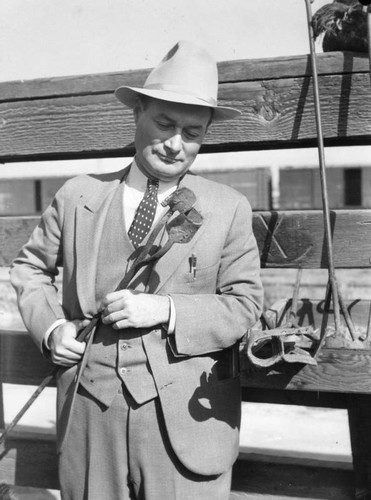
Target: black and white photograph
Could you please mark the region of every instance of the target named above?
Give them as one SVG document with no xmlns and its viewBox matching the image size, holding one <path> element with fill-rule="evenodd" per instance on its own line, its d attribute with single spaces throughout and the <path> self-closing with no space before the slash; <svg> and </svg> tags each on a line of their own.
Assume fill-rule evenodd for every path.
<svg viewBox="0 0 371 500">
<path fill-rule="evenodd" d="M 371 0 L 0 0 L 0 500 L 371 500 Z"/>
</svg>

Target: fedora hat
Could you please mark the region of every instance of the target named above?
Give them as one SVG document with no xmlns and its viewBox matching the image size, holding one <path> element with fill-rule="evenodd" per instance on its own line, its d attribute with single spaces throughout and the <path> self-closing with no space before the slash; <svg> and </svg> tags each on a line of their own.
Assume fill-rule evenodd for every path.
<svg viewBox="0 0 371 500">
<path fill-rule="evenodd" d="M 122 103 L 131 108 L 135 106 L 139 94 L 162 100 L 178 103 L 208 107 L 214 109 L 213 120 L 227 120 L 235 118 L 241 114 L 237 109 L 217 105 L 218 75 L 216 62 L 204 49 L 188 41 L 179 41 L 166 55 L 162 61 L 151 71 L 144 84 L 143 88 L 121 86 L 115 90 L 115 95 Z"/>
</svg>

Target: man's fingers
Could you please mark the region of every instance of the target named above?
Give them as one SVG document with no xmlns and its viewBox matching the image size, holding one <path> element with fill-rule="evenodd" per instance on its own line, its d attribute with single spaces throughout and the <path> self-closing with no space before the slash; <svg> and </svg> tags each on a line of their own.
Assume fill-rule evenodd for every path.
<svg viewBox="0 0 371 500">
<path fill-rule="evenodd" d="M 119 291 L 108 293 L 102 301 L 101 308 L 100 307 L 101 310 L 104 309 L 110 304 L 125 296 L 125 294 L 126 290 L 121 290 Z"/>
<path fill-rule="evenodd" d="M 127 319 L 127 315 L 124 310 L 123 310 L 118 309 L 120 310 L 118 310 L 114 312 L 108 312 L 108 311 L 102 314 L 102 322 L 105 324 L 110 324 L 115 323 L 121 320 L 125 320 Z"/>
<path fill-rule="evenodd" d="M 82 330 L 87 326 L 89 325 L 90 321 L 89 319 L 85 319 L 81 320 L 73 320 L 69 323 L 71 323 L 75 326 L 76 330 L 76 334 Z"/>
<path fill-rule="evenodd" d="M 74 351 L 72 351 L 68 349 L 59 349 L 51 353 L 51 355 L 52 361 L 57 364 L 64 366 L 71 366 L 79 362 L 81 358 L 83 353 L 78 353 Z M 85 345 L 86 344 L 81 344 L 82 347 L 84 352 Z"/>
</svg>

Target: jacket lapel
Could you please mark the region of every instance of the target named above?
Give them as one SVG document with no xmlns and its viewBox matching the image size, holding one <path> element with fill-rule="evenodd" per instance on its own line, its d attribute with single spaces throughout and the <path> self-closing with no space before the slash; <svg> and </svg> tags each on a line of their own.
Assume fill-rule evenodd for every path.
<svg viewBox="0 0 371 500">
<path fill-rule="evenodd" d="M 85 317 L 89 318 L 95 315 L 97 311 L 95 299 L 95 286 L 98 256 L 102 232 L 107 214 L 109 208 L 116 189 L 119 185 L 124 174 L 120 171 L 120 176 L 105 184 L 103 189 L 99 188 L 94 196 L 86 200 L 83 204 L 78 206 L 76 210 L 76 259 L 77 263 L 76 268 L 76 279 L 77 293 L 82 311 Z"/>
</svg>

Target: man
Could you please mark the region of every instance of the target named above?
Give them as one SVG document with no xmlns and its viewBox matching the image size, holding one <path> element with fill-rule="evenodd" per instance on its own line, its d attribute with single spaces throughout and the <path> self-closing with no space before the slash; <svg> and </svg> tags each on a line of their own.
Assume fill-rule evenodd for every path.
<svg viewBox="0 0 371 500">
<path fill-rule="evenodd" d="M 43 215 L 39 225 L 12 265 L 11 280 L 18 293 L 20 310 L 27 328 L 42 352 L 61 368 L 57 380 L 57 436 L 60 455 L 60 481 L 63 500 L 219 500 L 226 500 L 229 496 L 232 466 L 237 456 L 240 418 L 240 396 L 236 348 L 240 339 L 259 317 L 262 299 L 258 252 L 251 225 L 251 210 L 246 198 L 232 189 L 187 173 L 197 155 L 211 121 L 235 118 L 239 111 L 217 105 L 217 71 L 215 62 L 204 50 L 188 42 L 179 42 L 150 74 L 143 88 L 120 87 L 115 92 L 119 100 L 134 110 L 136 155 L 131 165 L 122 171 L 107 175 L 78 177 L 67 182 Z M 63 300 L 60 306 L 53 283 L 59 266 L 63 266 Z M 98 323 L 86 343 L 79 341 L 78 334 L 93 319 Z"/>
</svg>

